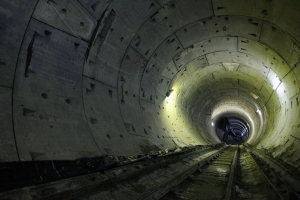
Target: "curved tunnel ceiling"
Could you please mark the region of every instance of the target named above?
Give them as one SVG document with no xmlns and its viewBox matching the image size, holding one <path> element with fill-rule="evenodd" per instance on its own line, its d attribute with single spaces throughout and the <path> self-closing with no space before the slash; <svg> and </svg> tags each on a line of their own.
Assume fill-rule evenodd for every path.
<svg viewBox="0 0 300 200">
<path fill-rule="evenodd" d="M 299 161 L 300 149 L 295 147 L 298 141 L 291 137 L 299 138 L 299 91 L 300 67 L 299 32 L 300 28 L 298 11 L 300 7 L 299 1 L 264 1 L 214 0 L 194 1 L 190 0 L 104 1 L 89 0 L 67 1 L 44 0 L 25 3 L 17 0 L 3 3 L 8 12 L 1 11 L 2 19 L 6 19 L 0 33 L 5 39 L 1 43 L 1 72 L 1 88 L 4 103 L 1 108 L 5 114 L 1 123 L 6 127 L 0 143 L 5 150 L 0 154 L 2 161 L 32 160 L 72 159 L 97 156 L 105 154 L 116 155 L 136 155 L 164 149 L 194 145 L 216 144 L 221 142 L 215 131 L 214 123 L 222 116 L 235 116 L 245 121 L 249 127 L 249 137 L 246 142 L 259 148 L 274 149 L 273 155 L 289 155 L 287 162 Z M 289 145 L 294 147 L 286 152 Z"/>
</svg>

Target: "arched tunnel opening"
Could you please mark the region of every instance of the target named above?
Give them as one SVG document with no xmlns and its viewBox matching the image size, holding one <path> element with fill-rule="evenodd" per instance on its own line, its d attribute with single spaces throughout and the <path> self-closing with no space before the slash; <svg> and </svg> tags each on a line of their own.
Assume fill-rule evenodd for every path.
<svg viewBox="0 0 300 200">
<path fill-rule="evenodd" d="M 195 199 L 202 197 L 221 199 L 300 199 L 300 147 L 300 109 L 299 105 L 300 91 L 300 19 L 299 14 L 300 2 L 296 0 L 254 0 L 250 1 L 230 0 L 75 0 L 1 0 L 0 8 L 0 199 L 178 199 L 182 198 Z M 261 188 L 257 192 L 252 188 Z"/>
<path fill-rule="evenodd" d="M 212 122 L 212 126 L 216 126 L 215 131 L 219 139 L 224 142 L 228 144 L 243 144 L 249 137 L 249 133 L 250 129 L 248 123 L 242 119 L 238 117 L 234 116 L 223 116 L 214 121 L 216 121 L 217 122 Z"/>
</svg>

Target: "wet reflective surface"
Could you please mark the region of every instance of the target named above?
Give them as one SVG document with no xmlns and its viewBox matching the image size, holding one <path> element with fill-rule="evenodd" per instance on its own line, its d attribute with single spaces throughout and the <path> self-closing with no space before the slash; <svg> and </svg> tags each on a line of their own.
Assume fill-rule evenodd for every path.
<svg viewBox="0 0 300 200">
<path fill-rule="evenodd" d="M 174 189 L 162 198 L 163 200 L 180 199 L 208 199 L 215 200 L 219 199 L 220 200 L 224 199 L 230 170 L 231 162 L 238 147 L 235 146 L 230 147 L 223 153 L 217 158 L 204 166 L 200 170 L 193 174 Z"/>
</svg>

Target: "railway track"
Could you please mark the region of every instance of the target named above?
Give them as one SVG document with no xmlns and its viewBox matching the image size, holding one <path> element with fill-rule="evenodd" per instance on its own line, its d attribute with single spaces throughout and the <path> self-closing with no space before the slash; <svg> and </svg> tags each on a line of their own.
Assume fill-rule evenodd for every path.
<svg viewBox="0 0 300 200">
<path fill-rule="evenodd" d="M 175 188 L 171 191 L 161 198 L 162 200 L 185 199 L 225 199 L 227 188 L 228 182 L 230 178 L 230 173 L 232 165 L 233 160 L 237 151 L 238 146 L 231 146 L 225 150 L 222 154 L 215 159 L 203 166 L 197 171 L 191 175 Z"/>
<path fill-rule="evenodd" d="M 266 175 L 250 153 L 243 147 L 240 147 L 240 151 L 239 164 L 237 168 L 236 196 L 236 199 L 258 199 L 262 200 L 275 199 L 286 199 L 278 190 L 278 189 Z"/>
<path fill-rule="evenodd" d="M 206 200 L 221 200 L 225 199 L 242 200 L 254 200 L 258 199 L 262 200 L 289 199 L 294 199 L 294 196 L 287 195 L 286 188 L 283 183 L 276 179 L 276 184 L 274 181 L 273 176 L 269 176 L 261 169 L 263 165 L 257 162 L 251 154 L 242 146 L 231 146 L 225 150 L 222 154 L 215 159 L 209 162 L 187 178 L 160 199 L 163 200 L 189 199 Z"/>
<path fill-rule="evenodd" d="M 111 200 L 126 199 L 130 200 L 134 199 L 153 200 L 159 199 L 166 200 L 186 199 L 211 200 L 242 200 L 271 199 L 298 200 L 300 195 L 300 183 L 299 178 L 273 161 L 262 153 L 249 146 L 239 146 L 235 145 L 229 146 L 223 144 L 221 145 L 195 148 L 186 150 L 183 152 L 176 152 L 166 155 L 136 161 L 131 163 L 127 163 L 107 170 L 74 177 L 53 182 L 8 191 L 0 194 L 0 199 L 14 200 L 23 199 L 64 199 L 93 200 L 104 199 Z"/>
</svg>

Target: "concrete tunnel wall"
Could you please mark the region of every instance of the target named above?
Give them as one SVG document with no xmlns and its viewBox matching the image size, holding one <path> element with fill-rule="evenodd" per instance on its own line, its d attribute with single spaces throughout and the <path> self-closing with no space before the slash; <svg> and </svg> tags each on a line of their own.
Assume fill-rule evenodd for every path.
<svg viewBox="0 0 300 200">
<path fill-rule="evenodd" d="M 299 45 L 300 37 L 299 0 L 265 0 L 244 1 L 206 0 L 197 1 L 189 0 L 146 0 L 142 1 L 88 0 L 32 0 L 28 1 L 12 0 L 0 2 L 0 108 L 1 112 L 0 129 L 0 161 L 65 160 L 106 155 L 136 155 L 178 147 L 220 143 L 211 123 L 223 114 L 230 113 L 245 119 L 251 128 L 250 137 L 247 142 L 296 167 L 300 166 L 299 130 L 300 126 L 299 117 L 300 52 Z M 171 90 L 170 96 L 165 95 Z"/>
</svg>

